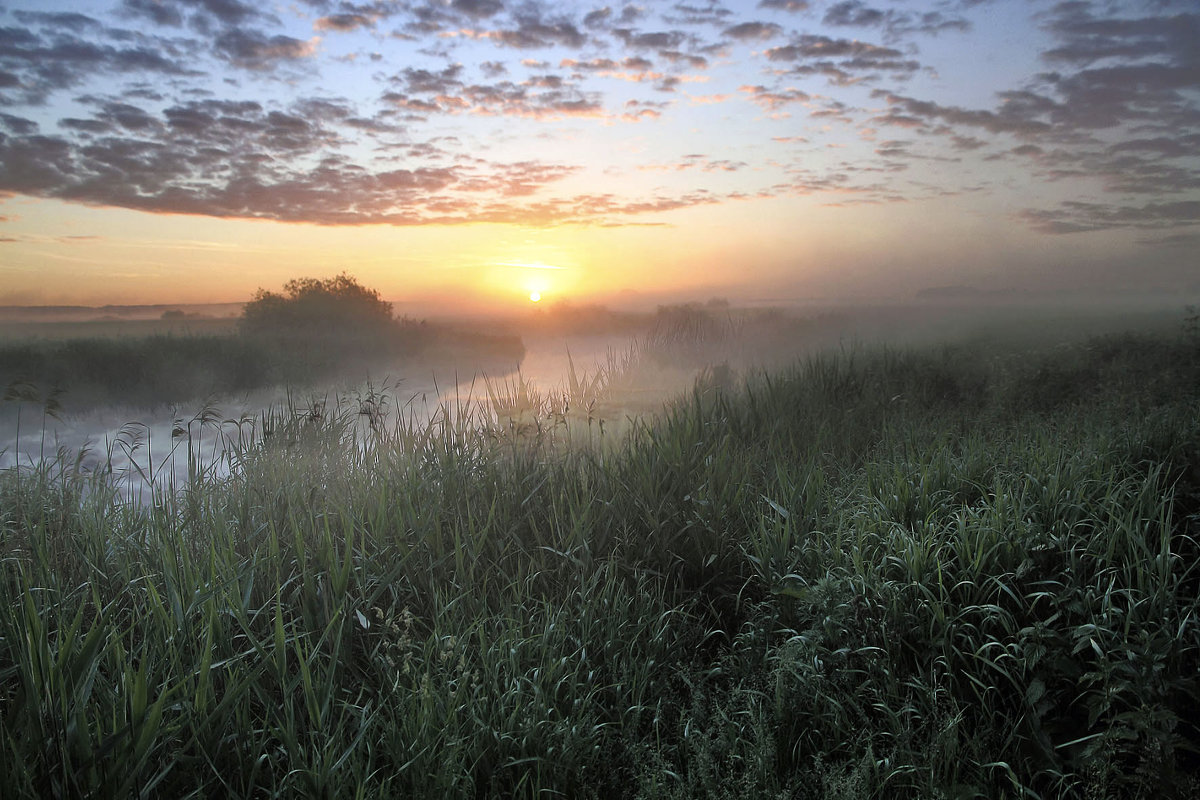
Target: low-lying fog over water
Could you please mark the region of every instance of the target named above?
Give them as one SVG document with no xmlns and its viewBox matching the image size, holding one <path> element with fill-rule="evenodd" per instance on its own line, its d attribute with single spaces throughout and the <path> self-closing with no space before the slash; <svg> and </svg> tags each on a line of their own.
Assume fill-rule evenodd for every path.
<svg viewBox="0 0 1200 800">
<path fill-rule="evenodd" d="M 366 380 L 334 380 L 300 389 L 285 386 L 143 406 L 109 404 L 79 408 L 68 392 L 61 399 L 63 413 L 43 413 L 43 402 L 8 400 L 0 410 L 0 470 L 56 457 L 90 470 L 110 471 L 121 479 L 126 497 L 148 496 L 147 488 L 183 487 L 197 472 L 216 478 L 229 473 L 232 453 L 259 442 L 268 419 L 310 415 L 345 414 L 363 436 L 398 425 L 425 426 L 438 414 L 469 413 L 494 419 L 538 412 L 537 403 L 610 424 L 651 411 L 690 388 L 704 371 L 720 365 L 725 379 L 761 367 L 779 366 L 818 349 L 986 339 L 1018 348 L 1140 325 L 1174 326 L 1182 310 L 1144 309 L 952 307 L 833 308 L 816 310 L 736 309 L 712 303 L 665 307 L 638 327 L 604 325 L 584 333 L 559 329 L 541 319 L 519 328 L 525 354 L 508 364 L 492 359 L 486 367 L 471 358 L 416 365 L 395 361 L 378 366 Z"/>
<path fill-rule="evenodd" d="M 19 421 L 13 408 L 0 413 L 0 469 L 53 457 L 62 448 L 70 460 L 83 451 L 82 465 L 89 470 L 107 469 L 126 477 L 133 492 L 151 478 L 158 486 L 183 486 L 187 482 L 190 464 L 219 472 L 229 469 L 224 451 L 261 434 L 261 416 L 269 409 L 301 414 L 319 409 L 328 414 L 338 408 L 354 410 L 363 400 L 376 401 L 386 414 L 384 425 L 394 424 L 398 415 L 413 424 L 426 424 L 441 407 L 487 404 L 489 383 L 496 391 L 506 391 L 518 382 L 545 395 L 566 389 L 572 362 L 578 374 L 592 376 L 613 357 L 628 352 L 635 340 L 627 336 L 573 336 L 540 338 L 528 341 L 524 358 L 507 369 L 459 369 L 452 365 L 430 369 L 407 369 L 402 365 L 360 383 L 343 382 L 326 387 L 292 390 L 284 386 L 240 396 L 202 398 L 154 408 L 109 406 L 50 416 L 36 403 L 23 404 Z M 360 424 L 370 425 L 364 413 Z"/>
</svg>

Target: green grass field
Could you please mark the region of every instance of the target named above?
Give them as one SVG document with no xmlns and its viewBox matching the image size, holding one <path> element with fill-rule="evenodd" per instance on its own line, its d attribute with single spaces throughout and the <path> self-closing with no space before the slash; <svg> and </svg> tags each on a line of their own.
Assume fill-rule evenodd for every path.
<svg viewBox="0 0 1200 800">
<path fill-rule="evenodd" d="M 111 477 L 78 474 L 71 456 L 0 476 L 0 773 L 6 796 L 855 798 L 1196 797 L 1200 788 L 1200 404 L 1200 336 L 1184 333 L 1112 336 L 1034 352 L 992 352 L 975 345 L 906 350 L 844 349 L 740 380 L 717 368 L 662 413 L 598 434 L 578 410 L 515 425 L 511 416 L 445 412 L 428 425 L 359 426 L 361 406 L 322 416 L 281 415 L 264 444 L 237 453 L 231 477 L 197 471 L 189 486 L 141 505 L 121 502 Z"/>
</svg>

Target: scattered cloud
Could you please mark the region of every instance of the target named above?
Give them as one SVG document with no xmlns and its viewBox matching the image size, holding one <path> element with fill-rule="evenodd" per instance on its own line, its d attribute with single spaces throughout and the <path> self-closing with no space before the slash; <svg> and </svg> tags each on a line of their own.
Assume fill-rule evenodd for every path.
<svg viewBox="0 0 1200 800">
<path fill-rule="evenodd" d="M 491 40 L 503 46 L 520 49 L 543 49 L 558 45 L 570 48 L 581 48 L 588 39 L 574 24 L 565 21 L 545 22 L 537 17 L 520 16 L 515 19 L 516 25 L 510 28 L 478 32 L 472 32 L 472 36 Z"/>
<path fill-rule="evenodd" d="M 163 212 L 339 224 L 460 222 L 471 219 L 536 223 L 625 224 L 632 216 L 750 197 L 829 193 L 850 202 L 880 203 L 1000 186 L 975 173 L 1003 168 L 1059 198 L 1015 213 L 1017 221 L 1045 234 L 1124 229 L 1165 233 L 1144 240 L 1165 243 L 1195 221 L 1200 192 L 1199 12 L 1183 2 L 1060 2 L 1029 12 L 1041 50 L 1029 74 L 988 91 L 949 95 L 935 82 L 914 80 L 932 72 L 941 42 L 994 35 L 984 24 L 986 0 L 944 0 L 923 9 L 890 0 L 766 0 L 742 6 L 710 0 L 675 0 L 669 4 L 563 5 L 541 0 L 305 0 L 293 5 L 230 0 L 117 0 L 115 11 L 49 12 L 32 0 L 10 0 L 0 37 L 0 191 Z M 546 136 L 576 136 L 602 130 L 623 175 L 660 171 L 673 189 L 580 192 L 585 176 L 600 171 L 591 152 L 578 163 L 545 157 L 535 144 Z M 713 146 L 736 135 L 773 150 L 753 168 Z M 641 136 L 621 139 L 610 128 L 639 122 Z M 962 166 L 938 176 L 927 174 L 937 160 Z M 683 91 L 692 82 L 705 82 L 703 94 Z"/>
<path fill-rule="evenodd" d="M 827 10 L 822 21 L 828 26 L 842 27 L 881 28 L 889 41 L 895 41 L 915 33 L 934 35 L 948 31 L 967 32 L 972 27 L 965 18 L 945 15 L 939 11 L 916 12 L 907 10 L 881 9 L 868 5 L 860 0 L 844 0 L 833 4 Z"/>
<path fill-rule="evenodd" d="M 237 26 L 266 17 L 256 7 L 236 0 L 123 0 L 122 7 L 129 16 L 143 18 L 159 25 L 178 27 L 187 22 L 192 28 L 204 31 L 210 30 L 215 26 Z"/>
<path fill-rule="evenodd" d="M 758 8 L 772 9 L 792 13 L 797 13 L 808 9 L 809 3 L 804 0 L 761 0 L 758 4 Z"/>
<path fill-rule="evenodd" d="M 1039 231 L 1054 234 L 1063 234 L 1127 228 L 1147 230 L 1172 229 L 1200 224 L 1200 200 L 1181 201 L 1138 205 L 1120 205 L 1074 201 L 1063 202 L 1057 208 L 1046 210 L 1027 210 L 1020 212 L 1019 217 Z"/>
<path fill-rule="evenodd" d="M 803 103 L 812 100 L 811 95 L 800 90 L 791 87 L 781 90 L 770 90 L 761 85 L 750 86 L 745 84 L 738 89 L 748 95 L 751 100 L 769 111 L 776 111 L 783 107 L 792 103 Z"/>
<path fill-rule="evenodd" d="M 234 65 L 245 69 L 260 70 L 269 70 L 281 62 L 298 60 L 308 58 L 315 54 L 320 40 L 315 38 L 306 41 L 283 35 L 270 36 L 257 32 L 241 30 L 228 30 L 216 38 L 215 45 L 216 53 Z"/>
<path fill-rule="evenodd" d="M 955 106 L 946 106 L 930 101 L 925 101 L 892 93 L 885 90 L 874 90 L 871 97 L 885 99 L 889 109 L 875 118 L 876 123 L 898 125 L 904 127 L 931 127 L 938 123 L 981 129 L 994 134 L 1035 135 L 1048 132 L 1052 127 L 1049 123 L 1037 118 L 1041 114 L 1034 114 L 1016 106 L 1004 106 L 1000 112 L 966 109 Z"/>
<path fill-rule="evenodd" d="M 765 56 L 772 62 L 796 64 L 787 73 L 794 76 L 823 76 L 836 86 L 848 86 L 862 82 L 876 80 L 883 74 L 904 77 L 912 75 L 920 68 L 920 63 L 899 50 L 854 39 L 837 38 L 813 34 L 803 34 L 795 37 L 787 44 L 768 49 Z"/>
<path fill-rule="evenodd" d="M 698 170 L 702 172 L 736 172 L 749 166 L 744 162 L 721 159 L 714 159 L 704 154 L 686 154 L 678 162 L 669 164 L 646 164 L 639 167 L 642 171 L 655 172 L 682 172 L 690 170 Z"/>
<path fill-rule="evenodd" d="M 149 36 L 115 43 L 83 37 L 74 31 L 84 22 L 57 28 L 53 18 L 61 15 L 26 15 L 32 25 L 25 28 L 0 28 L 0 98 L 6 93 L 20 104 L 42 105 L 57 91 L 73 88 L 98 75 L 136 75 L 197 76 L 201 74 L 187 65 L 188 48 Z M 91 21 L 81 15 L 67 15 L 74 18 Z"/>
<path fill-rule="evenodd" d="M 754 21 L 740 23 L 725 29 L 723 35 L 742 41 L 762 41 L 774 38 L 782 33 L 782 27 L 774 23 L 766 23 Z"/>
<path fill-rule="evenodd" d="M 402 79 L 403 91 L 391 91 L 384 94 L 382 99 L 395 107 L 421 114 L 469 114 L 489 116 L 508 116 L 538 119 L 556 119 L 564 117 L 599 117 L 604 115 L 604 108 L 596 94 L 583 92 L 562 76 L 552 75 L 534 76 L 520 84 L 507 80 L 489 84 L 479 83 L 468 84 L 458 80 L 459 69 L 451 67 L 441 73 L 434 74 L 424 70 L 408 70 Z"/>
<path fill-rule="evenodd" d="M 319 18 L 314 22 L 314 30 L 321 32 L 329 31 L 338 32 L 350 32 L 362 28 L 370 28 L 375 24 L 376 18 L 370 15 L 358 13 L 347 13 L 345 14 L 335 14 Z"/>
</svg>

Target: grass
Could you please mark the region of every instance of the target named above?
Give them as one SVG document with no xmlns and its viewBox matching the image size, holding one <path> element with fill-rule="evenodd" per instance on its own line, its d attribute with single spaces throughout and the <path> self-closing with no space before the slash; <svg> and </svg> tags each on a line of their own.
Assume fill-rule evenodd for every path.
<svg viewBox="0 0 1200 800">
<path fill-rule="evenodd" d="M 429 423 L 371 424 L 375 393 L 339 408 L 272 415 L 263 444 L 239 451 L 232 475 L 196 471 L 189 484 L 144 504 L 121 503 L 115 477 L 82 473 L 67 452 L 0 477 L 0 772 L 10 796 L 619 797 L 1194 797 L 1200 790 L 1200 729 L 1191 711 L 1200 703 L 1200 340 L 1187 336 L 1119 336 L 1030 354 L 984 355 L 977 349 L 843 350 L 739 381 L 716 369 L 660 414 L 587 439 L 562 432 L 588 423 L 514 385 L 489 390 L 486 408 L 446 407 Z M 568 393 L 595 400 L 599 379 L 576 376 Z M 506 424 L 507 412 L 531 414 L 531 425 Z"/>
</svg>

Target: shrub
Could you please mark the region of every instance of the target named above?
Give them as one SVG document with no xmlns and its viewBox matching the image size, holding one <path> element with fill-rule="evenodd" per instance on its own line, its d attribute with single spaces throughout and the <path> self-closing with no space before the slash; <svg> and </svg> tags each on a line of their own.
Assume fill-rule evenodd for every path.
<svg viewBox="0 0 1200 800">
<path fill-rule="evenodd" d="M 304 336 L 340 334 L 376 335 L 394 330 L 397 321 L 393 318 L 391 304 L 382 300 L 378 291 L 364 287 L 348 274 L 343 273 L 335 277 L 322 279 L 304 278 L 289 280 L 284 286 L 284 295 L 259 288 L 251 302 L 246 304 L 240 324 L 243 332 L 253 334 Z"/>
</svg>

